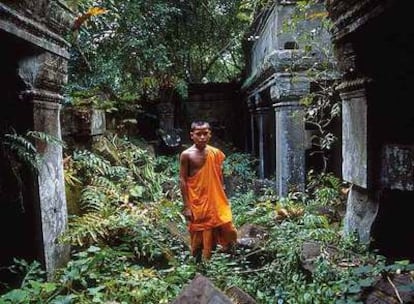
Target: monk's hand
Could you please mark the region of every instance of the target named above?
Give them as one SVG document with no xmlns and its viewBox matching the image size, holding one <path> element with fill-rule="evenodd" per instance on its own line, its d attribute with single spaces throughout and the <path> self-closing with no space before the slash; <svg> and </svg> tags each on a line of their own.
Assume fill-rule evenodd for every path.
<svg viewBox="0 0 414 304">
<path fill-rule="evenodd" d="M 192 213 L 190 208 L 184 208 L 182 212 L 182 213 L 186 220 L 191 221 L 192 217 Z"/>
</svg>

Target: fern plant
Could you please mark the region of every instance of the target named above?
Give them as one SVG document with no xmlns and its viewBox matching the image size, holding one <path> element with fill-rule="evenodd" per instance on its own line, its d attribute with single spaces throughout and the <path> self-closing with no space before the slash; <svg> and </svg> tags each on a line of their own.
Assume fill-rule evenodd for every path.
<svg viewBox="0 0 414 304">
<path fill-rule="evenodd" d="M 36 148 L 33 142 L 37 140 L 43 143 L 50 144 L 56 144 L 61 146 L 65 146 L 65 143 L 60 139 L 44 132 L 36 131 L 29 131 L 24 135 L 17 134 L 13 129 L 13 132 L 3 134 L 0 138 L 0 143 L 1 153 L 9 159 L 13 159 L 14 162 L 22 163 L 28 165 L 31 170 L 38 171 L 41 160 L 41 155 Z"/>
<path fill-rule="evenodd" d="M 3 134 L 0 142 L 1 146 L 2 153 L 9 161 L 14 163 L 16 167 L 19 163 L 28 164 L 30 168 L 36 171 L 38 170 L 40 162 L 40 158 L 36 148 L 33 143 L 23 136 L 16 133 Z"/>
<path fill-rule="evenodd" d="M 68 160 L 64 170 L 71 176 L 69 187 L 74 187 L 73 181 L 76 180 L 76 186 L 79 190 L 79 193 L 76 210 L 80 210 L 79 215 L 71 218 L 69 231 L 70 236 L 66 240 L 79 245 L 92 244 L 98 241 L 107 240 L 106 235 L 116 235 L 116 233 L 111 233 L 107 231 L 117 231 L 118 223 L 113 222 L 114 214 L 116 219 L 120 219 L 120 209 L 127 208 L 136 208 L 159 200 L 163 196 L 161 184 L 165 175 L 155 171 L 156 162 L 153 156 L 145 149 L 134 144 L 126 138 L 122 138 L 109 134 L 95 143 L 92 150 L 75 151 Z"/>
<path fill-rule="evenodd" d="M 13 129 L 8 128 L 0 130 L 0 158 L 1 162 L 0 171 L 2 172 L 2 176 L 0 176 L 0 197 L 7 196 L 9 201 L 13 201 L 20 205 L 21 210 L 24 211 L 23 200 L 23 187 L 24 183 L 23 178 L 27 169 L 31 170 L 34 174 L 38 174 L 39 169 L 42 161 L 42 154 L 36 149 L 35 142 L 52 145 L 53 144 L 64 146 L 64 142 L 58 138 L 47 133 L 36 131 L 28 131 L 23 135 L 19 134 Z M 7 189 L 3 190 L 2 188 L 6 184 L 13 185 L 14 191 Z M 2 181 L 3 177 L 6 181 Z"/>
</svg>

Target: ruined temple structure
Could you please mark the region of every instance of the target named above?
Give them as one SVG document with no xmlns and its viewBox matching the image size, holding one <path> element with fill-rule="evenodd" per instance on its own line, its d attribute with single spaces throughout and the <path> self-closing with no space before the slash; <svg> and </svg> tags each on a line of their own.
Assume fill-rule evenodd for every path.
<svg viewBox="0 0 414 304">
<path fill-rule="evenodd" d="M 240 83 L 193 83 L 189 85 L 188 92 L 188 99 L 184 102 L 182 111 L 184 119 L 181 123 L 183 131 L 183 141 L 188 143 L 190 142 L 189 133 L 189 128 L 192 121 L 197 120 L 205 120 L 209 122 L 212 128 L 214 134 L 213 141 L 220 140 L 227 143 L 231 143 L 235 146 L 241 149 L 245 149 L 245 142 L 244 140 L 246 131 L 244 121 L 247 119 L 243 116 L 246 111 L 245 107 L 240 105 L 241 98 L 240 95 Z"/>
<path fill-rule="evenodd" d="M 357 231 L 362 241 L 370 243 L 382 253 L 391 258 L 414 258 L 414 225 L 412 225 L 414 210 L 414 113 L 411 106 L 413 95 L 412 88 L 414 77 L 414 28 L 411 23 L 412 15 L 404 1 L 392 0 L 382 0 L 347 1 L 329 0 L 326 7 L 334 24 L 332 39 L 343 76 L 342 82 L 338 88 L 342 99 L 343 131 L 343 178 L 353 185 L 348 198 L 345 224 L 347 232 Z"/>
<path fill-rule="evenodd" d="M 316 18 L 302 21 L 298 23 L 295 29 L 290 23 L 294 17 L 296 1 L 278 0 L 258 15 L 252 28 L 247 37 L 246 52 L 248 53 L 247 76 L 242 86 L 249 114 L 248 123 L 248 150 L 259 159 L 258 171 L 260 179 L 275 179 L 275 187 L 278 195 L 285 196 L 290 191 L 304 191 L 305 187 L 306 173 L 313 161 L 310 156 L 313 149 L 313 145 L 310 139 L 313 131 L 304 123 L 305 108 L 300 99 L 314 91 L 316 80 L 332 81 L 336 76 L 334 65 L 321 49 L 316 48 L 308 49 L 308 44 L 298 39 L 299 31 L 307 34 L 311 33 L 314 44 L 330 45 L 330 34 L 321 27 L 320 19 Z M 317 71 L 322 66 L 323 62 L 329 66 L 318 78 L 310 77 L 308 73 L 311 68 Z M 340 143 L 336 149 L 337 168 L 340 168 Z M 312 7 L 316 14 L 325 9 L 322 3 Z M 335 134 L 340 138 L 340 127 Z"/>
<path fill-rule="evenodd" d="M 67 80 L 68 42 L 62 37 L 70 27 L 71 17 L 66 7 L 58 1 L 42 0 L 38 1 L 20 0 L 22 1 L 2 0 L 0 4 L 0 99 L 1 103 L 0 120 L 0 140 L 4 140 L 4 134 L 14 132 L 24 135 L 28 130 L 44 132 L 59 137 L 61 132 L 59 116 L 62 98 L 61 91 Z M 68 259 L 69 248 L 58 243 L 58 238 L 67 225 L 67 212 L 64 185 L 62 159 L 62 146 L 36 142 L 36 147 L 43 157 L 38 173 L 32 172 L 25 164 L 10 162 L 10 154 L 0 145 L 0 209 L 0 281 L 6 282 L 12 279 L 4 268 L 12 263 L 14 258 L 39 261 L 50 274 Z"/>
</svg>

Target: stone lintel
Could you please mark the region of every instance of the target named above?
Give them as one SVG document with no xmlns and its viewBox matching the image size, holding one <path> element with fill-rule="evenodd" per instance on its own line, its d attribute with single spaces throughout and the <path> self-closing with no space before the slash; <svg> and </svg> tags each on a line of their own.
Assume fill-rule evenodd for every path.
<svg viewBox="0 0 414 304">
<path fill-rule="evenodd" d="M 64 58 L 69 60 L 70 55 L 67 49 L 70 45 L 68 42 L 58 35 L 54 33 L 41 24 L 21 15 L 16 11 L 1 3 L 0 4 L 0 29 L 35 45 L 39 47 Z"/>
<path fill-rule="evenodd" d="M 327 7 L 334 25 L 333 29 L 332 38 L 333 42 L 336 43 L 340 40 L 344 39 L 351 34 L 356 32 L 371 20 L 383 13 L 394 0 L 370 0 L 354 1 L 350 3 L 338 0 L 328 1 Z"/>
<path fill-rule="evenodd" d="M 274 85 L 275 79 L 277 76 L 276 74 L 272 73 L 271 75 L 260 81 L 256 82 L 250 86 L 253 88 L 249 91 L 247 91 L 247 94 L 249 98 L 253 97 L 258 94 L 261 94 L 261 92 L 267 89 L 273 85 Z"/>
</svg>

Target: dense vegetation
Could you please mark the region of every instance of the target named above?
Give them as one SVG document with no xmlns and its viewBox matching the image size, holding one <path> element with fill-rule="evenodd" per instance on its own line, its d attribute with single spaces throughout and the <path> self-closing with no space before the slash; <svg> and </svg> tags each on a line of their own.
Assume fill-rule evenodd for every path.
<svg viewBox="0 0 414 304">
<path fill-rule="evenodd" d="M 39 264 L 18 260 L 11 269 L 22 277 L 20 288 L 12 289 L 0 296 L 0 303 L 170 303 L 197 273 L 205 274 L 222 291 L 236 285 L 255 298 L 258 303 L 357 303 L 363 301 L 373 284 L 382 277 L 390 281 L 396 274 L 413 271 L 413 266 L 405 260 L 388 265 L 384 258 L 358 243 L 357 237 L 342 235 L 342 214 L 347 186 L 330 174 L 309 174 L 306 193 L 291 193 L 285 199 L 275 196 L 272 188 L 255 186 L 254 160 L 247 155 L 228 149 L 224 173 L 232 191 L 230 198 L 236 227 L 240 229 L 246 225 L 255 225 L 265 233 L 251 246 L 240 245 L 233 256 L 216 252 L 210 262 L 197 264 L 189 254 L 185 221 L 181 214 L 182 204 L 178 188 L 178 156 L 155 156 L 142 139 L 122 137 L 116 134 L 107 134 L 90 149 L 67 150 L 64 166 L 70 215 L 69 228 L 59 241 L 72 245 L 72 257 L 67 266 L 57 271 L 52 280 L 46 281 Z M 128 0 L 94 1 L 67 1 L 82 16 L 92 7 L 104 7 L 82 24 L 80 18 L 70 37 L 73 44 L 69 83 L 67 87 L 68 104 L 87 105 L 114 111 L 130 106 L 135 110 L 145 100 L 158 101 L 164 89 L 174 89 L 184 96 L 186 84 L 191 81 L 239 81 L 243 75 L 242 36 L 259 6 L 266 6 L 266 1 L 204 1 Z M 309 107 L 308 119 L 321 131 L 321 149 L 328 149 L 334 139 L 324 128 L 338 113 L 338 106 L 331 107 L 332 85 L 324 82 L 319 92 L 303 99 Z M 25 158 L 35 155 L 29 141 L 13 134 L 0 139 L 1 148 L 10 155 L 22 151 Z M 310 244 L 318 246 L 320 253 L 311 261 L 303 261 L 303 247 Z M 307 1 L 298 1 L 300 10 L 305 11 Z M 314 100 L 318 100 L 317 107 L 311 107 Z M 37 158 L 27 158 L 31 163 Z"/>
<path fill-rule="evenodd" d="M 70 227 L 60 241 L 72 244 L 72 258 L 66 267 L 57 271 L 53 280 L 44 282 L 44 276 L 37 262 L 29 264 L 18 259 L 12 270 L 22 274 L 21 287 L 0 296 L 0 303 L 170 303 L 197 273 L 203 274 L 212 280 L 216 286 L 224 290 L 232 286 L 238 286 L 261 303 L 350 303 L 361 295 L 360 291 L 382 276 L 391 276 L 398 271 L 412 270 L 412 265 L 403 262 L 387 266 L 383 258 L 371 253 L 355 239 L 341 235 L 341 222 L 337 212 L 343 211 L 344 185 L 330 174 L 310 175 L 307 193 L 292 193 L 286 198 L 281 199 L 274 195 L 271 188 L 251 189 L 254 182 L 254 161 L 249 156 L 238 153 L 229 154 L 225 166 L 226 178 L 232 177 L 235 187 L 231 199 L 235 224 L 239 228 L 246 224 L 256 225 L 265 232 L 255 246 L 239 246 L 234 256 L 216 252 L 211 261 L 197 265 L 189 254 L 185 222 L 181 214 L 182 205 L 178 189 L 178 161 L 176 156 L 154 157 L 144 142 L 108 134 L 90 150 L 75 150 L 65 162 L 65 175 L 71 212 Z M 302 247 L 309 242 L 321 246 L 321 254 L 312 262 L 313 270 L 303 266 Z"/>
<path fill-rule="evenodd" d="M 242 36 L 249 23 L 253 9 L 251 2 L 242 0 L 176 1 L 157 0 L 153 1 L 138 0 L 120 1 L 102 1 L 80 0 L 67 2 L 74 10 L 79 12 L 79 17 L 69 38 L 73 44 L 67 91 L 69 97 L 68 102 L 76 102 L 79 93 L 97 96 L 100 91 L 100 97 L 106 101 L 105 105 L 97 105 L 109 107 L 108 103 L 118 106 L 126 102 L 141 102 L 147 100 L 156 101 L 164 89 L 173 89 L 185 97 L 187 84 L 191 82 L 211 81 L 216 82 L 241 80 L 243 67 Z"/>
</svg>

